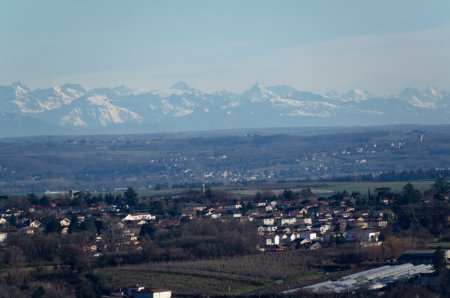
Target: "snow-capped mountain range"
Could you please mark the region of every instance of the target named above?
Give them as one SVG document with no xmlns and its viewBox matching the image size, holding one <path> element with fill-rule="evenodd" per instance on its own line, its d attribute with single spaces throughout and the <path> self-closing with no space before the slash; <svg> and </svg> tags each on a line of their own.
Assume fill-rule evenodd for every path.
<svg viewBox="0 0 450 298">
<path fill-rule="evenodd" d="M 284 85 L 268 87 L 256 84 L 241 94 L 237 94 L 224 90 L 216 92 L 204 92 L 179 81 L 170 88 L 151 91 L 138 91 L 125 87 L 87 89 L 77 84 L 70 84 L 44 89 L 31 89 L 19 82 L 8 86 L 0 86 L 0 136 L 13 136 L 47 134 L 127 133 L 139 133 L 150 132 L 265 127 L 310 126 L 408 124 L 450 124 L 450 93 L 429 87 L 424 90 L 408 88 L 395 95 L 385 96 L 375 96 L 364 90 L 355 89 L 345 93 L 330 92 L 323 95 L 305 91 L 300 91 L 290 86 Z"/>
</svg>

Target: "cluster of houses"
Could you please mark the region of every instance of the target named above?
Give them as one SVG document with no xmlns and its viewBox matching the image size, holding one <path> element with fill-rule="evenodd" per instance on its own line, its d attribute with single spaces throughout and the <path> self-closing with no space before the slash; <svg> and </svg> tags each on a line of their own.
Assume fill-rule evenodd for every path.
<svg viewBox="0 0 450 298">
<path fill-rule="evenodd" d="M 257 223 L 257 230 L 262 239 L 258 245 L 261 251 L 274 250 L 299 249 L 303 248 L 315 249 L 341 242 L 356 242 L 364 246 L 381 245 L 379 238 L 381 230 L 387 226 L 388 221 L 384 217 L 387 210 L 380 212 L 372 212 L 368 210 L 356 211 L 354 207 L 346 206 L 344 202 L 338 207 L 333 207 L 325 201 L 318 201 L 304 207 L 296 201 L 275 201 L 255 202 L 252 207 L 244 211 L 243 204 L 223 205 L 209 207 L 196 204 L 191 204 L 182 211 L 182 215 L 194 219 L 198 218 L 225 219 L 234 219 L 244 221 L 251 221 Z"/>
<path fill-rule="evenodd" d="M 126 214 L 121 213 L 120 209 L 112 206 L 80 207 L 60 207 L 53 203 L 51 207 L 34 206 L 24 210 L 17 208 L 13 208 L 5 210 L 0 210 L 0 244 L 4 243 L 8 237 L 16 235 L 21 236 L 45 233 L 48 228 L 48 218 L 54 218 L 56 227 L 52 227 L 58 233 L 65 235 L 71 233 L 70 229 L 72 225 L 78 227 L 76 231 L 84 231 L 80 228 L 88 219 L 94 225 L 92 229 L 97 230 L 96 227 L 99 223 L 102 227 L 102 233 L 96 233 L 95 237 L 88 238 L 86 243 L 81 243 L 83 250 L 95 256 L 99 256 L 104 252 L 124 252 L 141 248 L 140 247 L 139 235 L 141 226 L 149 222 L 154 222 L 161 225 L 165 220 L 156 221 L 156 216 L 147 213 L 137 212 Z"/>
<path fill-rule="evenodd" d="M 260 203 L 259 205 L 267 208 L 271 211 L 260 217 L 256 218 L 260 224 L 258 228 L 258 233 L 264 238 L 260 245 L 260 250 L 280 250 L 306 248 L 307 249 L 317 249 L 323 246 L 333 245 L 340 242 L 355 242 L 359 243 L 363 246 L 380 245 L 379 237 L 381 229 L 387 226 L 387 220 L 383 219 L 383 213 L 379 212 L 360 211 L 356 212 L 354 208 L 343 205 L 337 208 L 333 208 L 322 202 L 318 202 L 310 206 L 295 208 L 282 208 L 278 212 L 276 200 L 268 204 Z"/>
<path fill-rule="evenodd" d="M 248 200 L 230 204 L 230 201 L 205 205 L 191 202 L 181 204 L 178 215 L 165 214 L 156 216 L 145 212 L 132 211 L 126 214 L 116 206 L 111 205 L 87 206 L 59 206 L 53 203 L 48 207 L 36 206 L 23 210 L 12 208 L 0 212 L 0 243 L 4 242 L 9 235 L 16 234 L 31 235 L 44 232 L 46 219 L 50 216 L 56 219 L 59 226 L 58 232 L 62 234 L 68 234 L 75 220 L 78 227 L 88 220 L 101 227 L 102 232 L 83 244 L 83 249 L 95 256 L 99 256 L 105 252 L 124 252 L 138 249 L 142 249 L 139 237 L 142 226 L 151 222 L 155 228 L 180 225 L 183 219 L 200 220 L 228 220 L 249 221 L 254 223 L 261 240 L 258 246 L 261 251 L 273 251 L 299 249 L 315 249 L 344 242 L 357 242 L 363 246 L 380 245 L 379 235 L 381 230 L 388 224 L 383 212 L 372 212 L 368 210 L 358 210 L 343 203 L 339 207 L 334 206 L 323 200 L 316 200 L 308 205 L 301 204 L 298 200 L 269 200 L 257 202 Z M 14 225 L 11 225 L 12 218 L 14 218 Z"/>
</svg>

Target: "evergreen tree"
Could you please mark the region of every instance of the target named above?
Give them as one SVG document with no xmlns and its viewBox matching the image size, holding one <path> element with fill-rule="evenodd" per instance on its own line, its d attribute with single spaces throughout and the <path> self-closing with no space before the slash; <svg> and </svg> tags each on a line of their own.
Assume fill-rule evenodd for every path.
<svg viewBox="0 0 450 298">
<path fill-rule="evenodd" d="M 440 197 L 444 197 L 446 195 L 450 192 L 450 182 L 444 177 L 439 177 L 435 182 L 432 187 L 435 191 L 436 192 L 436 196 Z"/>
<path fill-rule="evenodd" d="M 420 191 L 414 188 L 413 184 L 409 183 L 407 183 L 403 188 L 402 203 L 405 204 L 412 204 L 419 203 L 421 199 L 421 195 Z"/>
<path fill-rule="evenodd" d="M 124 193 L 124 197 L 126 204 L 130 206 L 131 207 L 136 206 L 138 203 L 138 195 L 136 191 L 133 188 L 129 187 Z"/>
<path fill-rule="evenodd" d="M 439 247 L 435 252 L 433 256 L 433 266 L 436 272 L 439 274 L 445 270 L 446 270 L 446 264 L 445 251 L 441 248 Z"/>
</svg>

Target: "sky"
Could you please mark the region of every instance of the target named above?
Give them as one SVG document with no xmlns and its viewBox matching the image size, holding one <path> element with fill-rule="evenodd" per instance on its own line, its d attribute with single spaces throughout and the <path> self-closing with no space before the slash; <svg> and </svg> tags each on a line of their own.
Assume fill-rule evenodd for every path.
<svg viewBox="0 0 450 298">
<path fill-rule="evenodd" d="M 241 92 L 257 82 L 266 85 L 288 84 L 299 89 L 324 93 L 331 90 L 343 92 L 355 88 L 365 89 L 375 94 L 395 93 L 406 87 L 424 88 L 430 86 L 450 91 L 450 0 L 396 0 L 289 1 L 244 0 L 178 0 L 138 0 L 130 1 L 108 0 L 42 0 L 38 1 L 20 0 L 0 0 L 0 84 L 5 85 L 20 81 L 34 88 L 41 88 L 68 83 L 79 83 L 86 87 L 126 85 L 133 88 L 148 89 L 166 88 L 181 80 L 195 87 L 209 91 L 224 89 Z"/>
</svg>

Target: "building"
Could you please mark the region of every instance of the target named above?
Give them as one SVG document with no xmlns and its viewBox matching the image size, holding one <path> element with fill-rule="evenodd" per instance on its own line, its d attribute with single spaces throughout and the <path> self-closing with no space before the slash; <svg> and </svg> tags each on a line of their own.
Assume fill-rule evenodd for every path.
<svg viewBox="0 0 450 298">
<path fill-rule="evenodd" d="M 141 291 L 135 293 L 132 297 L 137 298 L 171 298 L 171 291 L 166 289 L 145 289 Z"/>
<path fill-rule="evenodd" d="M 134 285 L 136 286 L 131 286 L 121 289 L 121 292 L 122 296 L 129 297 L 133 297 L 134 294 L 144 290 L 145 288 L 145 287 L 138 285 Z"/>
<path fill-rule="evenodd" d="M 137 222 L 142 220 L 151 221 L 156 219 L 156 216 L 152 215 L 148 213 L 138 213 L 134 214 L 129 214 L 121 220 L 124 221 L 133 221 Z"/>
<path fill-rule="evenodd" d="M 0 232 L 0 243 L 4 242 L 7 238 L 7 234 L 8 235 L 6 232 Z"/>
<path fill-rule="evenodd" d="M 305 287 L 301 289 L 296 289 L 283 292 L 283 294 L 294 294 L 301 290 L 312 293 L 324 294 L 331 293 L 348 293 L 360 289 L 377 290 L 393 284 L 398 281 L 407 280 L 423 274 L 429 274 L 434 272 L 432 265 L 423 265 L 403 264 L 401 265 L 385 266 L 357 273 L 342 277 L 335 281 L 327 281 Z"/>
</svg>

